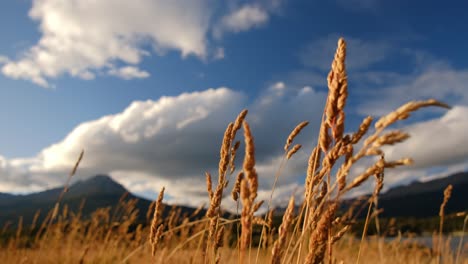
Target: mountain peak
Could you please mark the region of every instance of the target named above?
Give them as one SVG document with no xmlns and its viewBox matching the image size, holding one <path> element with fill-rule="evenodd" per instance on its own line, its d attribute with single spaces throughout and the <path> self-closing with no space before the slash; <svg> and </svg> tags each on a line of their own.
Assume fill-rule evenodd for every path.
<svg viewBox="0 0 468 264">
<path fill-rule="evenodd" d="M 98 174 L 88 179 L 81 181 L 84 182 L 101 184 L 119 184 L 113 180 L 109 175 L 102 174 Z"/>
<path fill-rule="evenodd" d="M 72 185 L 69 190 L 69 195 L 85 193 L 88 194 L 92 193 L 107 194 L 122 194 L 128 191 L 122 186 L 122 185 L 113 180 L 109 175 L 99 174 L 95 176 L 85 180 L 79 181 Z"/>
</svg>

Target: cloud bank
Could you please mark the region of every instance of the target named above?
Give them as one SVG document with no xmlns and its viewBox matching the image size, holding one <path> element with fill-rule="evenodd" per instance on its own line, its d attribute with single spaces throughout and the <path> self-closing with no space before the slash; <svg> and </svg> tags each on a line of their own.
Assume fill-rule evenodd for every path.
<svg viewBox="0 0 468 264">
<path fill-rule="evenodd" d="M 0 192 L 28 192 L 41 190 L 63 184 L 64 177 L 73 165 L 81 149 L 85 149 L 85 157 L 82 162 L 76 179 L 82 179 L 100 173 L 108 173 L 134 192 L 141 194 L 158 191 L 154 187 L 164 184 L 173 200 L 178 202 L 198 198 L 205 199 L 204 186 L 204 171 L 210 171 L 216 175 L 220 146 L 225 127 L 232 121 L 243 108 L 247 107 L 250 111 L 248 118 L 254 133 L 257 151 L 258 169 L 261 173 L 263 188 L 269 189 L 282 154 L 282 147 L 289 132 L 301 121 L 308 120 L 315 124 L 319 123 L 319 114 L 325 94 L 316 92 L 311 88 L 299 90 L 289 88 L 280 82 L 264 91 L 260 98 L 249 101 L 245 94 L 225 87 L 190 93 L 185 93 L 172 97 L 162 97 L 156 101 L 135 101 L 120 113 L 83 123 L 71 131 L 63 140 L 44 149 L 36 157 L 11 159 L 0 158 Z M 295 183 L 305 169 L 305 159 L 298 159 L 289 165 L 287 171 L 288 176 L 283 178 L 281 183 L 288 184 Z M 304 139 L 310 140 L 317 125 L 312 125 Z"/>
<path fill-rule="evenodd" d="M 279 81 L 264 91 L 256 99 L 250 100 L 245 94 L 225 87 L 161 98 L 155 101 L 135 101 L 120 113 L 83 123 L 71 131 L 63 140 L 44 149 L 36 157 L 9 159 L 0 157 L 0 192 L 31 192 L 62 185 L 68 172 L 73 165 L 81 149 L 85 148 L 86 154 L 75 179 L 82 179 L 100 173 L 108 173 L 134 193 L 153 198 L 161 186 L 166 186 L 167 193 L 171 198 L 170 202 L 195 206 L 207 200 L 203 172 L 208 171 L 216 177 L 220 145 L 225 127 L 246 106 L 249 110 L 248 121 L 251 125 L 256 145 L 257 168 L 260 178 L 260 199 L 269 197 L 269 192 L 283 154 L 282 147 L 289 132 L 300 122 L 306 120 L 312 122 L 296 140 L 303 145 L 303 149 L 288 162 L 281 175 L 274 203 L 283 203 L 296 190 L 300 192 L 309 154 L 316 138 L 326 94 L 309 87 L 294 89 Z M 468 143 L 464 133 L 468 128 L 468 107 L 457 106 L 437 118 L 400 128 L 415 136 L 400 146 L 387 149 L 387 158 L 396 159 L 402 156 L 412 156 L 416 165 L 403 173 L 387 173 L 386 187 L 429 175 L 432 167 L 444 168 L 443 173 L 458 168 L 468 168 Z"/>
</svg>

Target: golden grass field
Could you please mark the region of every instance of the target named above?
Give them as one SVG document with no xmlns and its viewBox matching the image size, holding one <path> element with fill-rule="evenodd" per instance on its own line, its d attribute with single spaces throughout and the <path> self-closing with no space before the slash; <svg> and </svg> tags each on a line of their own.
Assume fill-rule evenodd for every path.
<svg viewBox="0 0 468 264">
<path fill-rule="evenodd" d="M 340 38 L 328 78 L 329 91 L 318 138 L 313 140 L 316 146 L 310 153 L 305 184 L 305 192 L 301 201 L 294 201 L 293 196 L 285 212 L 275 218 L 271 209 L 271 201 L 261 201 L 257 199 L 258 177 L 255 167 L 255 141 L 246 118 L 247 110 L 242 111 L 236 119 L 227 126 L 221 146 L 217 179 L 214 183 L 210 174 L 206 173 L 207 189 L 210 203 L 206 210 L 196 212 L 191 215 L 183 215 L 174 207 L 167 216 L 163 218 L 164 188 L 147 213 L 147 224 L 136 224 L 137 212 L 134 200 L 122 200 L 115 209 L 105 208 L 97 210 L 90 219 L 82 217 L 79 212 L 69 212 L 66 206 L 61 204 L 61 198 L 43 223 L 35 223 L 31 226 L 23 226 L 21 222 L 0 250 L 0 263 L 270 263 L 468 263 L 466 245 L 462 244 L 455 250 L 449 246 L 450 238 L 441 235 L 445 217 L 444 208 L 451 194 L 451 186 L 447 186 L 440 209 L 440 230 L 434 233 L 432 247 L 425 247 L 415 241 L 398 238 L 391 242 L 384 241 L 385 230 L 380 228 L 378 218 L 378 198 L 384 182 L 384 170 L 411 164 L 412 160 L 408 157 L 403 157 L 399 160 L 386 160 L 383 146 L 401 143 L 410 136 L 403 131 L 389 129 L 393 124 L 410 116 L 413 112 L 425 107 L 449 107 L 435 100 L 409 102 L 375 121 L 370 115 L 363 120 L 358 130 L 351 134 L 345 134 L 345 107 L 348 94 L 347 76 L 345 64 L 346 42 Z M 374 181 L 375 188 L 365 207 L 367 214 L 364 235 L 369 225 L 376 225 L 378 236 L 367 237 L 349 233 L 357 215 L 353 209 L 340 213 L 339 205 L 342 198 L 350 191 L 362 185 L 365 181 Z M 294 139 L 308 123 L 303 121 L 294 129 L 286 140 L 283 163 L 279 164 L 275 184 L 282 168 L 302 146 L 294 143 Z M 240 215 L 226 218 L 221 209 L 222 198 L 230 194 L 240 208 Z M 358 175 L 350 175 L 351 168 L 363 159 L 374 160 L 373 164 Z M 246 147 L 239 175 L 233 175 L 237 151 L 242 143 Z M 257 212 L 263 203 L 270 211 L 262 215 Z M 243 131 L 243 142 L 236 140 L 236 135 Z M 229 177 L 234 184 L 227 185 Z M 76 166 L 70 175 L 74 174 Z"/>
</svg>

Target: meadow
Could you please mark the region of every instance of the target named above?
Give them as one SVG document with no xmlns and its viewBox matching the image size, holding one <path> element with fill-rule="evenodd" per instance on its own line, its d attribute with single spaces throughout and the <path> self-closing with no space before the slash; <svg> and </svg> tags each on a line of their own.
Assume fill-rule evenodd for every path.
<svg viewBox="0 0 468 264">
<path fill-rule="evenodd" d="M 346 41 L 340 38 L 327 80 L 329 89 L 318 137 L 314 139 L 315 147 L 310 152 L 304 185 L 305 190 L 299 201 L 292 196 L 287 207 L 282 211 L 275 210 L 272 204 L 275 188 L 273 184 L 270 199 L 263 201 L 257 200 L 258 176 L 255 167 L 255 140 L 247 120 L 248 110 L 242 111 L 233 122 L 228 124 L 221 143 L 218 173 L 216 181 L 210 174 L 206 173 L 207 193 L 210 202 L 207 208 L 200 208 L 190 214 L 184 213 L 176 207 L 168 209 L 164 202 L 164 188 L 147 212 L 139 212 L 135 206 L 136 200 L 123 199 L 113 208 L 100 208 L 90 218 L 69 209 L 59 196 L 55 207 L 43 221 L 35 221 L 27 226 L 20 221 L 13 230 L 5 226 L 1 231 L 0 263 L 468 263 L 467 246 L 462 240 L 468 217 L 464 211 L 455 216 L 464 219 L 462 235 L 457 237 L 458 247 L 449 246 L 453 237 L 443 235 L 445 207 L 451 196 L 452 186 L 447 186 L 441 201 L 439 216 L 439 230 L 434 230 L 431 246 L 422 245 L 416 239 L 406 238 L 396 230 L 396 238 L 389 242 L 385 238 L 393 225 L 379 221 L 379 209 L 378 199 L 384 183 L 386 170 L 411 164 L 411 158 L 403 157 L 398 160 L 387 160 L 382 147 L 402 143 L 411 135 L 391 128 L 393 124 L 410 117 L 413 112 L 426 107 L 450 108 L 446 104 L 433 100 L 408 102 L 392 112 L 375 120 L 370 116 L 364 118 L 358 130 L 349 134 L 345 133 L 345 107 L 348 96 L 348 86 L 345 62 L 346 52 Z M 281 175 L 281 169 L 303 146 L 294 143 L 294 139 L 309 122 L 303 121 L 291 132 L 284 145 L 284 159 L 278 166 L 275 183 Z M 342 210 L 341 203 L 345 196 L 368 181 L 372 181 L 374 188 L 364 202 Z M 239 214 L 227 214 L 222 209 L 222 199 L 228 196 L 238 203 Z M 362 211 L 365 218 L 362 234 L 351 231 Z M 352 173 L 355 165 L 363 160 L 370 162 L 370 166 L 358 174 Z M 245 147 L 239 173 L 235 176 L 237 156 L 242 143 Z M 145 214 L 147 220 L 143 223 L 137 221 L 139 214 Z M 69 178 L 76 173 L 82 154 Z M 371 224 L 375 234 L 367 236 Z"/>
</svg>

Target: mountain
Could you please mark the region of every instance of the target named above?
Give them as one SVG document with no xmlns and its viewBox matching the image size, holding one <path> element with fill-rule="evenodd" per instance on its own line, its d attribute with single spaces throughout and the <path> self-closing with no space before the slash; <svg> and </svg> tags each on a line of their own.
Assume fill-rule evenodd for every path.
<svg viewBox="0 0 468 264">
<path fill-rule="evenodd" d="M 83 203 L 82 214 L 85 217 L 89 217 L 96 209 L 106 207 L 115 207 L 123 196 L 126 195 L 125 200 L 137 199 L 136 207 L 139 211 L 139 221 L 144 221 L 149 206 L 152 201 L 137 197 L 130 193 L 121 185 L 108 176 L 104 175 L 98 175 L 88 179 L 72 184 L 64 195 L 60 206 L 67 204 L 71 212 L 78 212 Z M 23 222 L 27 224 L 31 223 L 35 213 L 39 210 L 41 211 L 39 222 L 43 219 L 50 210 L 54 207 L 57 200 L 63 190 L 63 187 L 26 195 L 15 195 L 0 193 L 0 227 L 9 221 L 13 224 L 17 222 L 19 217 L 23 216 Z M 182 212 L 190 214 L 195 210 L 194 208 L 179 206 Z M 165 206 L 165 213 L 169 212 L 170 206 Z"/>
<path fill-rule="evenodd" d="M 468 171 L 451 175 L 447 177 L 425 182 L 415 182 L 408 185 L 393 188 L 382 194 L 379 198 L 379 208 L 383 208 L 382 217 L 415 217 L 419 218 L 437 216 L 443 197 L 443 192 L 449 183 L 453 185 L 452 195 L 446 207 L 446 212 L 450 213 L 468 210 Z M 121 185 L 105 174 L 96 176 L 73 184 L 65 194 L 61 205 L 67 204 L 72 212 L 78 212 L 81 203 L 85 201 L 82 210 L 83 216 L 87 217 L 98 208 L 116 206 L 123 195 L 127 193 L 126 199 L 138 199 L 136 206 L 139 211 L 139 221 L 144 221 L 149 206 L 151 201 L 132 195 Z M 24 224 L 31 223 L 37 210 L 41 211 L 40 222 L 54 206 L 64 187 L 26 195 L 15 195 L 0 193 L 0 227 L 9 221 L 15 224 L 22 215 Z M 190 207 L 178 206 L 183 213 L 192 214 L 196 209 Z M 166 205 L 165 215 L 171 207 Z M 347 201 L 343 204 L 349 204 L 353 201 Z"/>
<path fill-rule="evenodd" d="M 437 216 L 439 212 L 440 206 L 443 200 L 443 191 L 449 184 L 453 185 L 452 195 L 445 209 L 446 213 L 452 213 L 468 210 L 468 172 L 460 172 L 446 177 L 425 182 L 414 182 L 405 186 L 401 186 L 390 189 L 379 197 L 379 208 L 384 208 L 383 217 L 424 217 Z"/>
<path fill-rule="evenodd" d="M 2 201 L 4 199 L 8 199 L 14 197 L 14 195 L 5 193 L 0 193 L 0 201 Z"/>
</svg>

